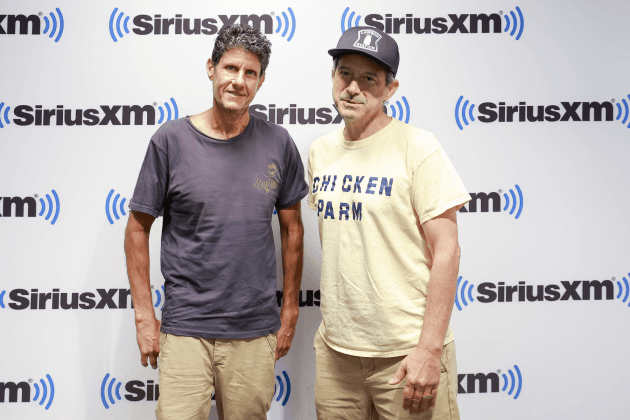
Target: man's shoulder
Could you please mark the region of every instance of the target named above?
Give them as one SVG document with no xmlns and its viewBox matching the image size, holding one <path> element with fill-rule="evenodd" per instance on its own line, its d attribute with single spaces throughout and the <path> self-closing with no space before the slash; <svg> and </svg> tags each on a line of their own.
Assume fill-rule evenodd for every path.
<svg viewBox="0 0 630 420">
<path fill-rule="evenodd" d="M 187 129 L 189 126 L 186 116 L 178 119 L 167 121 L 158 128 L 151 138 L 151 141 L 164 151 L 167 149 L 168 142 L 188 133 Z"/>
<path fill-rule="evenodd" d="M 279 125 L 259 117 L 254 114 L 250 114 L 250 119 L 253 124 L 255 133 L 258 135 L 263 135 L 271 140 L 285 142 L 291 138 L 288 130 L 283 127 Z"/>
<path fill-rule="evenodd" d="M 432 153 L 442 147 L 433 133 L 421 128 L 420 128 L 395 120 L 396 125 L 395 130 L 392 134 L 399 139 L 404 138 L 407 143 L 407 148 L 410 150 L 414 150 L 423 153 Z"/>
<path fill-rule="evenodd" d="M 340 133 L 343 129 L 342 127 L 318 138 L 312 143 L 310 147 L 311 151 L 316 150 L 320 148 L 326 148 L 332 146 L 339 146 L 339 141 L 338 141 Z"/>
</svg>

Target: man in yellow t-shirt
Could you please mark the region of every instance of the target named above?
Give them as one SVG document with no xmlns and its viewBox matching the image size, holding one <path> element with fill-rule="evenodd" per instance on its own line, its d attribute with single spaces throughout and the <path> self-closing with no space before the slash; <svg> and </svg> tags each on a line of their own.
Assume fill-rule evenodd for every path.
<svg viewBox="0 0 630 420">
<path fill-rule="evenodd" d="M 346 31 L 330 54 L 335 60 L 332 74 L 334 102 L 346 126 L 315 141 L 309 151 L 309 206 L 317 212 L 322 246 L 321 309 L 323 320 L 315 338 L 317 373 L 315 397 L 318 419 L 459 419 L 454 339 L 449 322 L 455 294 L 460 252 L 457 236 L 456 212 L 470 197 L 447 156 L 433 134 L 390 118 L 383 110 L 384 102 L 393 96 L 400 84 L 395 78 L 399 62 L 398 46 L 392 37 L 374 27 L 355 27 Z"/>
</svg>

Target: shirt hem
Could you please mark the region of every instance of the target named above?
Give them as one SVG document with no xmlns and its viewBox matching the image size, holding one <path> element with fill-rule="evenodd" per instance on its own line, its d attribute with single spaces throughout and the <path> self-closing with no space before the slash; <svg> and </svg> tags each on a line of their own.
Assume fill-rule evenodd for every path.
<svg viewBox="0 0 630 420">
<path fill-rule="evenodd" d="M 222 332 L 200 331 L 181 329 L 161 326 L 161 332 L 178 336 L 201 338 L 237 339 L 255 338 L 264 336 L 276 332 L 280 329 L 281 324 L 279 323 L 270 328 L 258 330 L 241 332 Z"/>
<path fill-rule="evenodd" d="M 329 340 L 327 340 L 321 332 L 321 328 L 319 328 L 317 332 L 325 343 L 332 349 L 341 353 L 353 356 L 360 357 L 382 358 L 406 356 L 412 352 L 416 345 L 404 350 L 398 350 L 386 352 L 373 352 L 354 350 L 347 349 L 331 343 Z M 450 339 L 446 338 L 443 347 L 450 343 L 454 341 L 454 337 L 451 333 Z"/>
<path fill-rule="evenodd" d="M 130 203 L 129 206 L 130 209 L 136 211 L 143 213 L 148 214 L 154 217 L 159 217 L 160 211 L 156 211 L 152 208 L 145 206 L 139 205 L 134 203 Z"/>
<path fill-rule="evenodd" d="M 447 210 L 451 208 L 465 203 L 471 200 L 470 194 L 466 193 L 467 194 L 457 197 L 459 198 L 454 199 L 423 216 L 419 220 L 420 224 L 423 224 L 429 220 L 443 213 Z"/>
</svg>

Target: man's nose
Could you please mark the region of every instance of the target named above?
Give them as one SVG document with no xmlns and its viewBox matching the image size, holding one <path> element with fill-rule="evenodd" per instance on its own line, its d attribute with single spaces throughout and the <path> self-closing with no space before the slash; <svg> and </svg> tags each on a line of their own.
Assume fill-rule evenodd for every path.
<svg viewBox="0 0 630 420">
<path fill-rule="evenodd" d="M 356 80 L 352 80 L 346 89 L 350 95 L 354 96 L 355 95 L 359 94 L 361 91 L 358 84 Z"/>
<path fill-rule="evenodd" d="M 235 85 L 242 86 L 244 85 L 244 71 L 239 71 L 233 79 L 233 82 Z"/>
</svg>

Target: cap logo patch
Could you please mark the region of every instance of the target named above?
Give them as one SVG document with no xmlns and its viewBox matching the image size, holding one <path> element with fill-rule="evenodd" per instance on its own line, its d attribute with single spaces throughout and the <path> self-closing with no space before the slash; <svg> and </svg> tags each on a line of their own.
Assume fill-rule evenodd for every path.
<svg viewBox="0 0 630 420">
<path fill-rule="evenodd" d="M 377 43 L 382 37 L 379 33 L 373 30 L 368 29 L 364 29 L 358 31 L 358 38 L 352 46 L 370 51 L 378 52 L 378 47 Z"/>
</svg>

